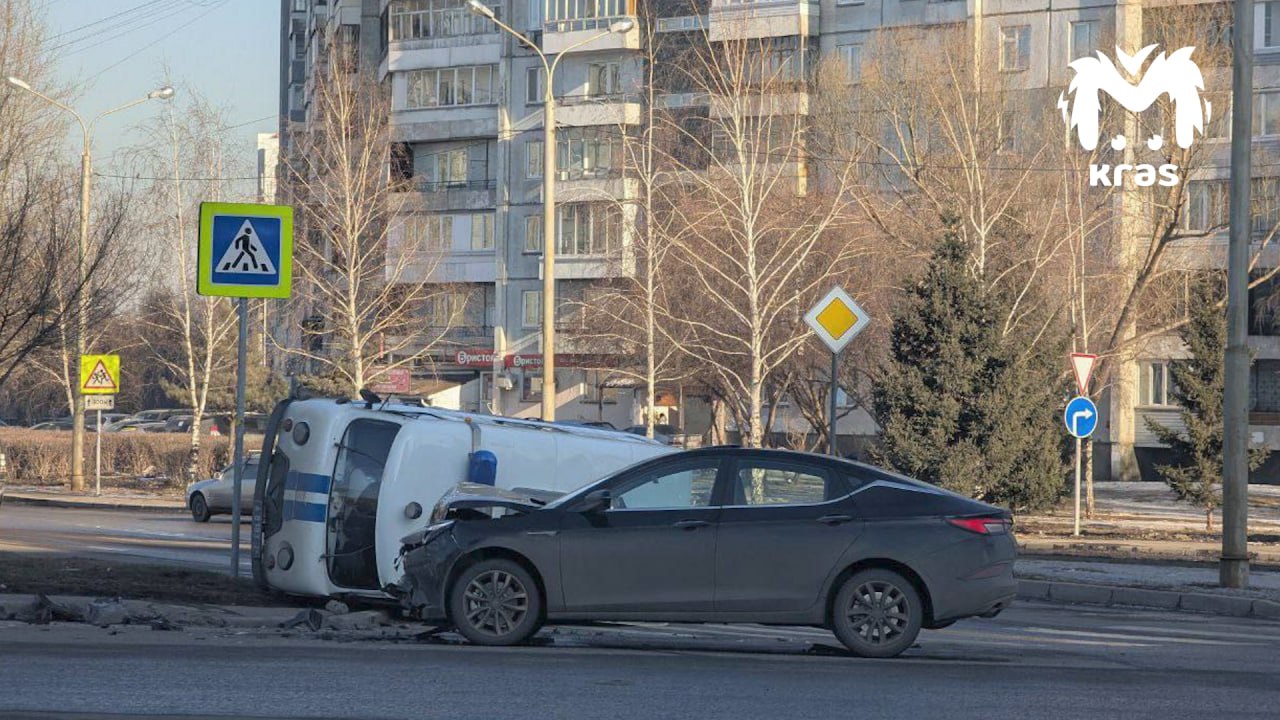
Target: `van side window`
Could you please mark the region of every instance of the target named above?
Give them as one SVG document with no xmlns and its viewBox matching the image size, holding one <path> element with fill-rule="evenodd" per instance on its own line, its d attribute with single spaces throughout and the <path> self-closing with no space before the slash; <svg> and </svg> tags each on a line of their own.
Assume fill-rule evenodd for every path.
<svg viewBox="0 0 1280 720">
<path fill-rule="evenodd" d="M 327 524 L 327 545 L 330 580 L 340 587 L 363 589 L 377 589 L 379 581 L 376 559 L 375 525 L 379 493 L 384 467 L 393 442 L 400 428 L 400 424 L 378 420 L 358 419 L 348 426 L 339 449 L 329 500 Z"/>
</svg>

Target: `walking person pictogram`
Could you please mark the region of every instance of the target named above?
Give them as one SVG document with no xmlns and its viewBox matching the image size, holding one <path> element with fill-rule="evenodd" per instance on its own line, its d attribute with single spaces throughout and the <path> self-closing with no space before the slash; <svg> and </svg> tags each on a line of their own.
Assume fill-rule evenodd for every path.
<svg viewBox="0 0 1280 720">
<path fill-rule="evenodd" d="M 259 275 L 269 275 L 276 272 L 273 262 L 252 224 L 246 219 L 241 225 L 216 266 L 216 271 L 222 273 L 239 273 Z"/>
</svg>

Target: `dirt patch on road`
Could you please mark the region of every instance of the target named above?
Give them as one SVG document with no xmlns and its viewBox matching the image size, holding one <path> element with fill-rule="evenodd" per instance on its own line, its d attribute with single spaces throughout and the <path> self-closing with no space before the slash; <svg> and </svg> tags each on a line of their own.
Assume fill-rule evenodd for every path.
<svg viewBox="0 0 1280 720">
<path fill-rule="evenodd" d="M 295 604 L 264 593 L 249 579 L 236 580 L 219 573 L 129 562 L 120 562 L 55 555 L 35 555 L 0 552 L 0 593 L 96 596 L 170 602 L 254 606 L 290 606 Z"/>
</svg>

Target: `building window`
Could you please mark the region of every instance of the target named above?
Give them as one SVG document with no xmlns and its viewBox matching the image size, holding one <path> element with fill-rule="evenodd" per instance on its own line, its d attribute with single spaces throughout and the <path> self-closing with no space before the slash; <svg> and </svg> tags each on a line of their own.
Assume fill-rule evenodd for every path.
<svg viewBox="0 0 1280 720">
<path fill-rule="evenodd" d="M 1189 181 L 1187 192 L 1187 206 L 1184 216 L 1184 229 L 1194 232 L 1213 232 L 1225 229 L 1229 221 L 1229 183 L 1225 180 Z M 1259 235 L 1269 233 L 1280 224 L 1280 177 L 1264 177 L 1251 179 L 1251 224 L 1253 233 Z"/>
<path fill-rule="evenodd" d="M 616 136 L 595 134 L 575 137 L 570 133 L 565 133 L 566 137 L 559 139 L 557 145 L 557 170 L 561 178 L 572 178 L 605 174 L 612 170 L 615 151 Z"/>
<path fill-rule="evenodd" d="M 544 94 L 543 84 L 545 73 L 545 68 L 539 66 L 528 68 L 526 72 L 526 104 L 536 104 L 543 103 L 545 99 Z"/>
<path fill-rule="evenodd" d="M 586 256 L 607 254 L 620 246 L 621 224 L 621 215 L 616 207 L 607 203 L 571 203 L 557 207 L 558 231 L 557 254 Z"/>
<path fill-rule="evenodd" d="M 861 45 L 844 45 L 838 47 L 839 58 L 846 74 L 847 79 L 852 83 L 858 83 L 862 74 L 861 65 Z"/>
<path fill-rule="evenodd" d="M 494 249 L 494 215 L 487 213 L 472 214 L 470 218 L 471 222 L 470 247 L 471 251 L 485 251 Z"/>
<path fill-rule="evenodd" d="M 359 53 L 360 25 L 344 24 L 339 27 L 336 46 L 336 52 L 340 69 L 346 73 L 354 73 L 358 69 Z"/>
<path fill-rule="evenodd" d="M 998 128 L 999 138 L 998 137 L 999 147 L 999 152 L 1004 153 L 1012 153 L 1018 151 L 1017 115 L 1012 111 L 1002 111 Z"/>
<path fill-rule="evenodd" d="M 1270 48 L 1280 46 L 1280 2 L 1263 2 L 1262 7 L 1262 28 L 1261 47 Z"/>
<path fill-rule="evenodd" d="M 1029 25 L 1001 27 L 1000 59 L 999 57 L 1000 71 L 1022 71 L 1027 70 L 1029 66 L 1031 47 L 1031 29 Z"/>
<path fill-rule="evenodd" d="M 464 323 L 467 297 L 465 292 L 446 292 L 429 297 L 426 302 L 424 315 L 428 326 L 441 328 L 446 327 L 458 327 Z"/>
<path fill-rule="evenodd" d="M 586 404 L 616 404 L 619 400 L 621 388 L 606 386 L 610 376 L 604 372 L 596 370 L 583 371 L 584 377 L 580 402 Z"/>
<path fill-rule="evenodd" d="M 523 402 L 540 402 L 542 398 L 542 390 L 543 380 L 540 374 L 531 374 L 527 372 L 523 376 L 521 398 Z"/>
<path fill-rule="evenodd" d="M 1172 379 L 1168 370 L 1168 365 L 1165 361 L 1141 362 L 1140 367 L 1141 378 L 1140 383 L 1140 404 L 1146 406 L 1167 406 L 1175 404 L 1172 399 L 1171 388 Z"/>
<path fill-rule="evenodd" d="M 1193 181 L 1188 183 L 1187 194 L 1188 198 L 1184 226 L 1186 230 L 1204 232 L 1226 226 L 1228 215 L 1228 182 L 1220 181 Z"/>
<path fill-rule="evenodd" d="M 588 63 L 588 95 L 592 97 L 610 96 L 621 94 L 620 66 L 619 62 L 608 62 L 604 63 Z"/>
<path fill-rule="evenodd" d="M 544 143 L 541 141 L 531 141 L 525 144 L 526 152 L 526 177 L 530 179 L 542 177 L 542 168 L 544 156 Z"/>
<path fill-rule="evenodd" d="M 494 214 L 488 213 L 456 214 L 435 213 L 406 216 L 402 222 L 405 247 L 412 250 L 423 250 L 431 252 L 476 251 L 491 251 L 494 247 Z"/>
<path fill-rule="evenodd" d="M 1097 20 L 1070 22 L 1069 56 L 1071 60 L 1093 55 L 1097 49 L 1100 24 Z"/>
<path fill-rule="evenodd" d="M 1271 136 L 1280 135 L 1280 90 L 1269 90 L 1255 94 L 1253 130 L 1255 136 Z"/>
<path fill-rule="evenodd" d="M 528 329 L 540 327 L 542 316 L 542 294 L 541 290 L 528 290 L 522 292 L 522 327 Z"/>
<path fill-rule="evenodd" d="M 495 67 L 491 65 L 438 69 L 413 70 L 405 73 L 407 86 L 405 108 L 410 109 L 488 104 L 493 102 L 492 82 Z"/>
<path fill-rule="evenodd" d="M 543 248 L 543 223 L 544 219 L 541 214 L 527 216 L 525 219 L 525 231 L 523 252 L 528 253 L 541 253 Z"/>
<path fill-rule="evenodd" d="M 308 8 L 308 0 L 294 0 L 293 4 L 293 8 L 294 12 L 305 12 Z"/>
<path fill-rule="evenodd" d="M 467 6 L 465 0 L 396 0 L 389 5 L 389 32 L 391 41 L 483 34 L 497 32 L 496 26 L 487 18 L 471 12 Z M 492 9 L 497 14 L 501 9 L 495 5 Z"/>
<path fill-rule="evenodd" d="M 543 21 L 543 9 L 545 0 L 528 0 L 528 8 L 526 29 L 533 30 L 537 30 L 541 29 Z"/>
<path fill-rule="evenodd" d="M 581 21 L 574 23 L 558 23 L 565 27 L 560 31 L 566 31 L 608 28 L 611 19 L 628 15 L 629 0 L 548 0 L 548 19 L 551 24 L 560 21 Z"/>
<path fill-rule="evenodd" d="M 421 174 L 424 181 L 431 187 L 461 186 L 467 184 L 468 162 L 468 151 L 464 148 L 430 153 L 422 157 L 422 169 Z"/>
</svg>

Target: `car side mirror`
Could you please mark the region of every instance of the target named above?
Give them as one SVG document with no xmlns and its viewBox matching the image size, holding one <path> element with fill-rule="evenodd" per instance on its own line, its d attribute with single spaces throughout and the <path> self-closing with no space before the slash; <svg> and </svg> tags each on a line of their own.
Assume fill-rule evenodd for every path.
<svg viewBox="0 0 1280 720">
<path fill-rule="evenodd" d="M 612 504 L 612 494 L 610 490 L 606 489 L 598 489 L 586 494 L 580 507 L 582 512 L 587 513 L 596 513 L 601 512 L 610 508 Z"/>
</svg>

